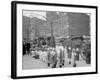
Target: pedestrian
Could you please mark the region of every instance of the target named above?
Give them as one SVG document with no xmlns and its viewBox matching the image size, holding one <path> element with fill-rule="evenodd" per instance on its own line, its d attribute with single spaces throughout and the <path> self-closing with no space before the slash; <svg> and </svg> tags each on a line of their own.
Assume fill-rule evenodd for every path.
<svg viewBox="0 0 100 80">
<path fill-rule="evenodd" d="M 68 59 L 68 63 L 71 64 L 72 52 L 72 50 L 70 46 L 67 47 L 67 52 L 68 56 L 67 54 Z"/>
<path fill-rule="evenodd" d="M 52 68 L 56 68 L 57 64 L 57 54 L 55 48 L 53 51 L 52 61 L 53 61 L 52 65 L 53 64 Z"/>
<path fill-rule="evenodd" d="M 26 44 L 24 40 L 23 42 L 23 55 L 27 54 L 26 53 Z"/>
<path fill-rule="evenodd" d="M 47 55 L 48 63 L 48 67 L 49 67 L 51 63 L 51 59 L 50 48 L 48 51 L 48 57 Z"/>
<path fill-rule="evenodd" d="M 30 54 L 30 50 L 31 46 L 30 42 L 27 42 L 26 45 L 27 54 L 29 55 Z"/>
<path fill-rule="evenodd" d="M 64 58 L 65 56 L 64 55 L 64 51 L 60 49 L 60 62 L 59 67 L 65 66 L 64 65 L 64 60 L 65 62 Z"/>
<path fill-rule="evenodd" d="M 79 60 L 79 52 L 80 54 L 79 48 L 76 48 L 76 56 L 75 57 L 78 62 Z"/>
<path fill-rule="evenodd" d="M 77 49 L 73 48 L 73 53 L 72 51 L 73 55 L 73 67 L 76 67 L 76 57 L 77 53 L 76 55 L 76 50 Z"/>
<path fill-rule="evenodd" d="M 86 54 L 86 62 L 87 64 L 91 64 L 91 48 L 90 44 L 87 44 L 87 49 L 85 50 Z"/>
</svg>

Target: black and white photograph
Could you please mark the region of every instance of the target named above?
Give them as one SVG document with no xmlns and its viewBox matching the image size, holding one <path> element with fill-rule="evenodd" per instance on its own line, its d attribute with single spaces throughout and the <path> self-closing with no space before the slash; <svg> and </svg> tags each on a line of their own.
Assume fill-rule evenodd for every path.
<svg viewBox="0 0 100 80">
<path fill-rule="evenodd" d="M 88 74 L 97 73 L 97 50 L 96 52 L 97 42 L 97 32 L 96 34 L 97 28 L 97 8 L 96 6 L 92 6 L 70 5 L 41 3 L 21 2 L 14 2 L 12 4 L 14 8 L 12 8 L 12 14 L 14 15 L 12 19 L 12 23 L 13 23 L 12 27 L 13 33 L 12 37 L 13 39 L 13 43 L 12 48 L 13 46 L 12 61 L 13 65 L 11 66 L 13 67 L 12 72 L 12 77 L 15 78 L 43 77 L 50 76 L 56 76 L 84 74 Z"/>
<path fill-rule="evenodd" d="M 23 10 L 23 16 L 22 14 L 23 19 L 22 28 L 23 35 L 22 33 L 23 39 L 22 38 L 23 44 L 23 48 L 22 65 L 22 69 L 33 69 L 52 68 L 61 68 L 74 67 L 78 67 L 91 66 L 91 40 L 90 29 L 91 31 L 90 22 L 90 18 L 91 14 L 87 13 L 78 13 L 68 12 L 50 11 L 35 11 Z"/>
</svg>

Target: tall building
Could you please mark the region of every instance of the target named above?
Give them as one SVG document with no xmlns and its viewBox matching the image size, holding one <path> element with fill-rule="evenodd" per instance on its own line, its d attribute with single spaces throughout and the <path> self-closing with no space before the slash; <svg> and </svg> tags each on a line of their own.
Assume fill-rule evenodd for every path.
<svg viewBox="0 0 100 80">
<path fill-rule="evenodd" d="M 30 22 L 30 18 L 26 16 L 23 16 L 23 20 L 21 21 L 23 21 L 22 26 L 22 35 L 23 33 L 22 38 L 24 39 L 28 41 L 29 41 L 29 34 Z"/>
<path fill-rule="evenodd" d="M 90 35 L 90 16 L 85 14 L 86 13 L 68 13 L 68 18 L 69 16 L 68 21 L 70 29 L 70 35 L 74 35 L 73 34 L 77 36 L 79 36 L 86 35 L 86 36 Z"/>
<path fill-rule="evenodd" d="M 31 18 L 29 17 L 23 16 L 23 38 L 27 39 L 28 40 L 32 40 L 36 37 L 43 36 L 51 36 L 51 23 L 49 22 L 52 22 L 53 35 L 56 37 L 65 37 L 75 34 L 73 35 L 80 36 L 86 35 L 86 36 L 90 35 L 90 16 L 84 13 L 77 13 L 65 12 L 67 13 L 63 12 L 57 12 L 47 11 L 46 13 L 47 21 L 40 19 L 36 17 Z"/>
<path fill-rule="evenodd" d="M 43 35 L 43 34 L 44 30 L 43 32 L 44 26 L 43 25 L 45 21 L 37 18 L 35 17 L 31 18 L 29 17 L 23 16 L 23 39 L 26 39 L 28 41 L 33 40 L 33 39 Z"/>
<path fill-rule="evenodd" d="M 67 13 L 61 12 L 47 12 L 47 19 L 52 22 L 53 22 L 52 25 L 53 29 L 53 33 L 55 37 L 60 37 L 60 36 L 64 37 L 68 36 L 68 18 Z"/>
</svg>

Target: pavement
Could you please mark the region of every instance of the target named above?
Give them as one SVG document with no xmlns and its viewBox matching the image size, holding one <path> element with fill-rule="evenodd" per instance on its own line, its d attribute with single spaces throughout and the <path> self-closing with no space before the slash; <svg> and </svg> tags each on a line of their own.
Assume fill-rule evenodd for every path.
<svg viewBox="0 0 100 80">
<path fill-rule="evenodd" d="M 22 58 L 22 69 L 43 69 L 50 68 L 52 67 L 48 67 L 47 63 L 43 62 L 38 59 L 32 58 L 32 56 L 30 55 L 24 55 Z M 86 63 L 80 56 L 80 60 L 78 61 L 76 61 L 76 67 L 85 67 L 83 66 L 87 67 L 91 65 L 90 64 L 86 64 Z M 63 67 L 64 68 L 68 67 L 72 67 L 73 65 L 73 58 L 69 60 L 67 57 L 67 56 L 66 54 L 65 63 Z M 59 67 L 58 63 L 56 67 L 59 68 Z M 69 64 L 69 61 L 71 61 L 71 64 Z"/>
<path fill-rule="evenodd" d="M 24 55 L 22 59 L 22 69 L 39 69 L 48 68 L 46 63 L 43 62 L 38 59 L 32 58 L 32 56 L 30 55 Z"/>
</svg>

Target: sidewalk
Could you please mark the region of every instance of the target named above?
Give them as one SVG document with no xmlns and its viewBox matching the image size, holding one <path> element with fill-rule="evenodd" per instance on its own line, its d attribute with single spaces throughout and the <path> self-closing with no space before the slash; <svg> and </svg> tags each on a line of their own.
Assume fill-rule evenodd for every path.
<svg viewBox="0 0 100 80">
<path fill-rule="evenodd" d="M 24 57 L 23 55 L 22 64 L 22 68 L 25 69 L 38 69 L 49 68 L 46 63 L 43 62 L 37 59 L 31 58 L 33 57 L 29 55 L 25 55 Z"/>
<path fill-rule="evenodd" d="M 48 65 L 44 62 L 40 61 L 39 59 L 31 58 L 33 57 L 29 55 L 25 55 L 24 57 L 23 55 L 22 64 L 22 68 L 25 69 L 41 69 L 45 68 L 43 69 L 50 68 L 52 67 L 48 67 Z M 84 67 L 90 66 L 90 64 L 86 64 L 86 63 L 80 56 L 80 60 L 78 61 L 76 61 L 76 67 L 83 67 L 86 66 Z M 69 59 L 67 58 L 67 54 L 66 57 L 65 63 L 63 67 L 72 67 L 73 65 L 73 57 L 71 60 L 71 64 L 69 64 Z M 58 63 L 56 67 L 59 68 L 59 64 Z"/>
</svg>

